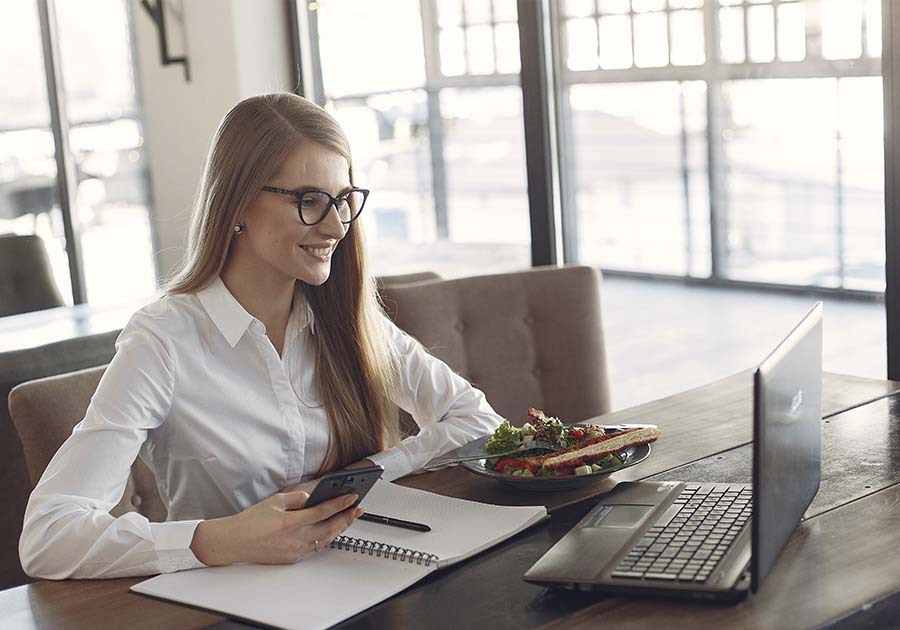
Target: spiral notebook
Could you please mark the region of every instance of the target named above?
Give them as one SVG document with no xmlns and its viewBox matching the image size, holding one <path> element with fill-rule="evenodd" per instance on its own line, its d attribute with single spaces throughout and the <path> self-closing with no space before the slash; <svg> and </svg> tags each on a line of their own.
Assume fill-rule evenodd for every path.
<svg viewBox="0 0 900 630">
<path fill-rule="evenodd" d="M 157 576 L 131 587 L 134 592 L 211 610 L 233 617 L 287 629 L 321 629 L 334 625 L 396 594 L 438 569 L 464 560 L 514 535 L 546 517 L 544 506 L 522 507 L 497 506 L 452 498 L 379 480 L 361 504 L 371 512 L 427 524 L 433 528 L 431 532 L 417 532 L 365 521 L 357 521 L 326 550 L 308 555 L 296 565 L 267 565 L 241 564 L 225 567 L 205 568 Z"/>
</svg>

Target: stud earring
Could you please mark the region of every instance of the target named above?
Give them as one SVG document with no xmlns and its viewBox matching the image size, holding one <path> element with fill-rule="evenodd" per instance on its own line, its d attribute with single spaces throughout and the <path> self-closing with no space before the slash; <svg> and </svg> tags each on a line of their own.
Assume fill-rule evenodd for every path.
<svg viewBox="0 0 900 630">
<path fill-rule="evenodd" d="M 235 225 L 233 229 L 235 234 L 242 234 L 245 228 L 243 223 L 239 223 Z"/>
</svg>

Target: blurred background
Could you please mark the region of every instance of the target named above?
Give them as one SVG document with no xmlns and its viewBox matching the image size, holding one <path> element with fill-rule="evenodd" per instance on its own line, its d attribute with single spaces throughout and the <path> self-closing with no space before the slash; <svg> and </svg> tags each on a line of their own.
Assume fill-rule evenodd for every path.
<svg viewBox="0 0 900 630">
<path fill-rule="evenodd" d="M 160 63 L 159 25 L 139 0 L 18 0 L 0 3 L 1 79 L 6 87 L 0 106 L 0 233 L 40 238 L 60 305 L 127 312 L 156 295 L 160 281 L 176 267 L 184 247 L 187 216 L 208 142 L 219 119 L 235 102 L 254 93 L 297 89 L 331 110 L 352 141 L 357 183 L 373 190 L 363 216 L 374 274 L 435 271 L 445 278 L 522 269 L 535 263 L 532 215 L 555 212 L 560 248 L 555 263 L 594 265 L 606 273 L 604 299 L 614 398 L 623 405 L 751 365 L 819 297 L 828 301 L 826 368 L 873 377 L 885 377 L 885 234 L 881 0 L 552 0 L 546 28 L 552 42 L 558 165 L 563 182 L 558 209 L 536 208 L 529 204 L 524 105 L 532 97 L 521 88 L 520 29 L 517 0 L 259 0 L 169 0 L 163 3 L 168 53 L 186 57 L 189 65 Z M 696 364 L 690 377 L 647 391 L 646 375 L 676 362 Z M 9 307 L 7 347 L 38 341 Z M 0 273 L 12 274 L 15 264 L 5 259 Z"/>
</svg>

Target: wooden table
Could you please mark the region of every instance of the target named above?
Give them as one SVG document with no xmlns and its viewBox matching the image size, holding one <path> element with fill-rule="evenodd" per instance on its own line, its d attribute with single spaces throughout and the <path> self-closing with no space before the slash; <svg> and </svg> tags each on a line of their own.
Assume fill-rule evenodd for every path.
<svg viewBox="0 0 900 630">
<path fill-rule="evenodd" d="M 602 417 L 604 423 L 643 421 L 659 424 L 663 435 L 648 460 L 590 488 L 547 495 L 521 492 L 455 468 L 404 479 L 402 483 L 452 496 L 505 504 L 545 503 L 554 517 L 474 558 L 433 574 L 400 594 L 337 626 L 341 628 L 496 628 L 549 627 L 570 629 L 602 626 L 619 629 L 656 627 L 765 628 L 814 627 L 834 623 L 847 628 L 871 626 L 872 619 L 893 619 L 900 609 L 900 562 L 900 383 L 826 374 L 823 385 L 823 482 L 819 493 L 759 593 L 734 606 L 662 600 L 618 598 L 548 589 L 524 582 L 520 576 L 594 506 L 597 496 L 623 480 L 654 479 L 717 482 L 750 482 L 751 375 L 748 371 L 703 387 Z M 138 578 L 100 581 L 44 581 L 0 592 L 0 619 L 4 628 L 164 628 L 251 627 L 212 614 L 127 593 Z"/>
</svg>

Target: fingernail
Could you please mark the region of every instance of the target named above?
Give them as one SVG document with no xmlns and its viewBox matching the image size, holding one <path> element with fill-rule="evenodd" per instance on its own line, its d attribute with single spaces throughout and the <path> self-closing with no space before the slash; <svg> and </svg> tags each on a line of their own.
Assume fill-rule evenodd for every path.
<svg viewBox="0 0 900 630">
<path fill-rule="evenodd" d="M 359 498 L 357 494 L 349 494 L 348 497 L 347 502 L 348 504 L 352 504 L 356 502 Z"/>
<path fill-rule="evenodd" d="M 360 517 L 364 514 L 365 510 L 363 508 L 359 507 L 356 510 L 355 514 L 355 518 L 359 518 Z"/>
</svg>

